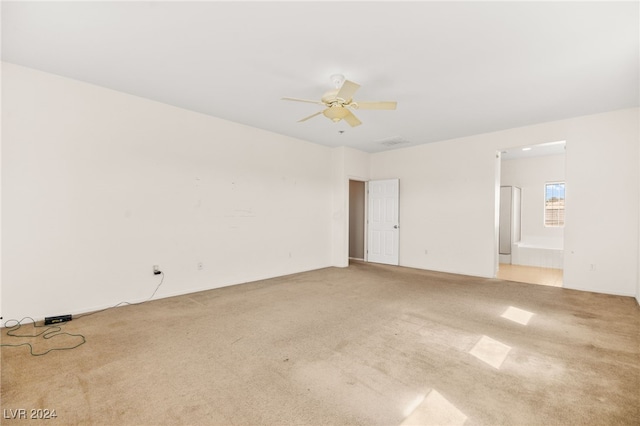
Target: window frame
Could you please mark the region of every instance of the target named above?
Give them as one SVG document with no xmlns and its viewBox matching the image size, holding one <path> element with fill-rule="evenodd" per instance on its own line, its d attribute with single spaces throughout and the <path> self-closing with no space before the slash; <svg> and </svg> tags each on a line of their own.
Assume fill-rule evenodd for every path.
<svg viewBox="0 0 640 426">
<path fill-rule="evenodd" d="M 563 198 L 558 200 L 562 200 L 562 210 L 565 211 L 566 195 L 566 181 L 551 181 L 549 182 L 545 182 L 544 187 L 544 191 L 543 198 L 544 202 L 543 207 L 543 224 L 545 228 L 564 228 L 565 224 L 565 212 L 563 212 L 562 216 L 562 220 L 560 224 L 559 214 L 554 224 L 547 221 L 547 211 L 560 210 L 559 208 L 549 208 L 547 205 L 547 190 L 549 186 L 562 185 L 563 189 Z"/>
</svg>

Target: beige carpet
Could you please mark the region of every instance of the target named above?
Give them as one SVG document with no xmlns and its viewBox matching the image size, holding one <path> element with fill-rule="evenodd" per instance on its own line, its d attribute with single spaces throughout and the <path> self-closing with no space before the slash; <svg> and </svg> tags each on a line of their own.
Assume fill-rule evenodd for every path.
<svg viewBox="0 0 640 426">
<path fill-rule="evenodd" d="M 70 351 L 55 351 L 33 358 L 26 347 L 2 347 L 2 423 L 113 425 L 278 425 L 295 424 L 324 425 L 477 424 L 498 425 L 638 424 L 640 413 L 640 311 L 634 299 L 548 287 L 359 263 L 346 268 L 332 268 L 119 308 L 76 319 L 64 325 L 65 332 L 84 334 L 86 343 Z M 57 418 L 38 422 L 6 419 L 21 409 L 55 409 Z M 72 344 L 77 338 L 65 336 L 36 343 L 34 350 L 45 351 L 50 344 Z M 2 344 L 25 339 L 6 337 L 3 330 Z"/>
</svg>

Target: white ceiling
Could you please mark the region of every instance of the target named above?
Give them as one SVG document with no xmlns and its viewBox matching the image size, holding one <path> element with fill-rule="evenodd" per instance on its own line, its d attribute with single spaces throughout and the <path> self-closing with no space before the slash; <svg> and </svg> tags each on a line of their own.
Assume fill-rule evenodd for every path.
<svg viewBox="0 0 640 426">
<path fill-rule="evenodd" d="M 565 153 L 566 141 L 554 141 L 552 142 L 546 142 L 539 144 L 523 146 L 519 146 L 506 149 L 501 152 L 501 160 L 509 160 L 556 155 L 564 155 Z"/>
<path fill-rule="evenodd" d="M 640 105 L 639 82 L 640 31 L 638 2 L 324 2 L 12 2 L 2 1 L 2 60 L 65 76 L 210 115 L 329 146 L 348 146 L 368 152 L 380 151 Z M 301 124 L 296 121 L 322 109 L 319 105 L 281 101 L 281 96 L 316 99 L 333 86 L 328 76 L 339 72 L 362 86 L 354 98 L 363 101 L 398 101 L 396 111 L 355 111 L 364 125 L 351 129 L 344 121 L 336 124 L 321 115 Z M 398 139 L 409 143 L 388 146 L 380 142 Z"/>
</svg>

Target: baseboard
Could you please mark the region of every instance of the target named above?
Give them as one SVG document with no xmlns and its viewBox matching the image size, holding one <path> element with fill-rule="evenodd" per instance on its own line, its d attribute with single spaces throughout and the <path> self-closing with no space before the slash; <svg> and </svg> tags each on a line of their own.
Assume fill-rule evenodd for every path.
<svg viewBox="0 0 640 426">
<path fill-rule="evenodd" d="M 120 306 L 127 306 L 130 304 L 138 304 L 150 301 L 185 295 L 205 291 L 237 285 L 246 284 L 259 281 L 288 276 L 332 267 L 332 265 L 327 265 L 310 268 L 290 271 L 280 275 L 260 275 L 237 281 L 231 281 L 216 285 L 181 289 L 172 292 L 156 294 L 153 299 L 149 299 L 148 296 L 135 299 L 124 297 L 121 300 L 95 306 L 77 309 L 65 310 L 64 314 L 70 314 L 74 319 L 83 315 L 114 308 L 120 304 Z M 26 315 L 21 315 L 20 318 L 28 318 L 33 319 L 36 323 L 40 323 L 44 321 L 46 317 L 52 316 L 51 312 L 46 314 Z M 0 328 L 5 328 L 6 321 L 18 321 L 15 319 L 12 318 L 0 321 Z M 10 323 L 10 327 L 14 325 Z"/>
</svg>

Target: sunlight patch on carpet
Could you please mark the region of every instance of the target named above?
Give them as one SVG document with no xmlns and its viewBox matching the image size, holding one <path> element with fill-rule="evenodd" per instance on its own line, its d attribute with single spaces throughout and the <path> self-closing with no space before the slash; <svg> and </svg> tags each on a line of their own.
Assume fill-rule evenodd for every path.
<svg viewBox="0 0 640 426">
<path fill-rule="evenodd" d="M 484 362 L 497 369 L 501 367 L 508 354 L 512 347 L 491 338 L 485 335 L 484 334 L 472 349 L 471 349 L 469 353 Z"/>
<path fill-rule="evenodd" d="M 420 395 L 408 405 L 405 411 L 405 419 L 400 426 L 419 425 L 444 425 L 459 426 L 464 424 L 467 419 L 466 415 L 434 389 L 429 392 L 426 396 Z"/>
<path fill-rule="evenodd" d="M 527 325 L 532 317 L 533 317 L 534 313 L 524 310 L 511 306 L 509 306 L 505 312 L 501 316 L 501 317 L 523 325 Z"/>
</svg>

